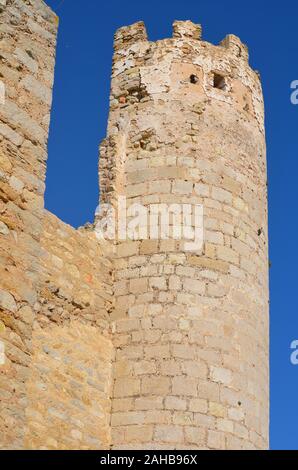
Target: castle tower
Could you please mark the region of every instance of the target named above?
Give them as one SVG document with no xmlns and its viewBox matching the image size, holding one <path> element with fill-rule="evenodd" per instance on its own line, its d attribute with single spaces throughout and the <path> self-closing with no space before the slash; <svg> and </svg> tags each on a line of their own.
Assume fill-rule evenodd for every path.
<svg viewBox="0 0 298 470">
<path fill-rule="evenodd" d="M 175 21 L 173 28 L 173 37 L 155 42 L 148 41 L 144 24 L 140 22 L 116 31 L 112 78 L 109 122 L 107 136 L 101 147 L 100 171 L 102 203 L 112 203 L 116 209 L 118 196 L 125 196 L 129 216 L 133 215 L 136 202 L 150 209 L 150 213 L 161 206 L 188 204 L 203 207 L 203 244 L 196 250 L 186 251 L 185 240 L 155 237 L 117 242 L 117 254 L 115 262 L 115 308 L 112 313 L 115 353 L 112 410 L 112 448 L 117 449 L 126 448 L 259 449 L 268 447 L 268 270 L 266 164 L 262 91 L 258 75 L 249 67 L 247 49 L 236 36 L 229 35 L 217 46 L 201 41 L 201 27 L 188 21 Z"/>
</svg>

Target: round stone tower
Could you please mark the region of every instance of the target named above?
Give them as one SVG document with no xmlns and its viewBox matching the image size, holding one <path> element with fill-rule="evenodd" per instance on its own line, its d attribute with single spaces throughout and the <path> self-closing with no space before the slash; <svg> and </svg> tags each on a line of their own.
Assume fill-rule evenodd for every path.
<svg viewBox="0 0 298 470">
<path fill-rule="evenodd" d="M 176 21 L 173 26 L 173 37 L 155 42 L 148 41 L 144 24 L 140 22 L 118 30 L 115 36 L 109 122 L 107 137 L 102 144 L 100 164 L 101 202 L 113 204 L 123 232 L 141 206 L 148 210 L 145 222 L 139 227 L 140 237 L 127 241 L 116 235 L 115 278 L 115 306 L 112 316 L 115 346 L 114 383 L 111 426 L 113 449 L 259 449 L 268 447 L 268 267 L 266 163 L 262 90 L 258 74 L 249 67 L 247 47 L 235 36 L 230 34 L 217 46 L 201 40 L 201 27 L 189 21 Z M 156 236 L 156 220 L 163 229 L 162 210 L 171 206 L 173 212 L 189 205 L 199 208 L 203 226 L 203 242 L 188 250 L 185 239 L 178 236 Z M 170 216 L 170 233 L 176 227 L 178 219 Z M 127 226 L 123 220 L 123 214 L 127 214 Z M 193 217 L 190 226 L 196 226 Z"/>
</svg>

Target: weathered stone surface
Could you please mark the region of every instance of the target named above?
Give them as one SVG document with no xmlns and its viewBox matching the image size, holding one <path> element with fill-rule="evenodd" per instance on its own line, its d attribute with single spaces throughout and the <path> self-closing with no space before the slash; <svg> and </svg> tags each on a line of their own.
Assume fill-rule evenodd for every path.
<svg viewBox="0 0 298 470">
<path fill-rule="evenodd" d="M 165 448 L 187 447 L 224 449 L 240 443 L 241 447 L 267 448 L 268 439 L 268 317 L 267 237 L 264 245 L 257 236 L 258 225 L 267 228 L 266 175 L 262 92 L 258 78 L 248 65 L 247 50 L 238 38 L 229 35 L 218 48 L 201 40 L 201 27 L 188 21 L 176 21 L 173 26 L 173 39 L 152 43 L 147 40 L 144 25 L 139 23 L 121 29 L 116 33 L 111 90 L 111 104 L 107 137 L 101 145 L 100 173 L 102 201 L 114 203 L 120 193 L 126 195 L 128 208 L 137 202 L 149 208 L 154 204 L 203 204 L 204 243 L 202 249 L 187 252 L 181 240 L 151 238 L 138 241 L 124 241 L 117 245 L 115 272 L 114 344 L 116 348 L 114 400 L 126 400 L 125 379 L 133 388 L 129 403 L 130 414 L 140 410 L 139 403 L 145 403 L 142 425 L 149 422 L 153 427 L 144 446 L 144 438 L 126 432 L 127 423 L 118 421 L 113 448 L 141 448 L 152 446 L 152 440 Z M 256 393 L 247 387 L 251 370 L 263 393 Z M 157 414 L 156 403 L 149 400 L 152 396 L 163 403 Z M 248 403 L 263 411 L 257 418 Z M 255 357 L 261 357 L 265 360 L 256 364 Z M 170 419 L 162 411 L 171 411 Z M 259 440 L 251 437 L 254 433 L 258 434 Z M 262 344 L 256 339 L 262 335 Z M 238 417 L 237 406 L 242 408 Z"/>
<path fill-rule="evenodd" d="M 37 449 L 43 447 L 50 449 L 100 449 L 109 447 L 110 433 L 109 427 L 110 395 L 113 349 L 111 341 L 101 335 L 98 328 L 88 324 L 84 325 L 78 319 L 62 326 L 54 322 L 46 328 L 36 328 L 33 337 L 33 361 L 27 386 L 28 394 L 28 405 L 27 409 L 28 423 L 28 428 L 25 440 L 25 447 L 29 449 Z"/>
<path fill-rule="evenodd" d="M 5 121 L 9 122 L 15 126 L 19 129 L 21 128 L 26 136 L 31 139 L 40 143 L 44 143 L 46 136 L 45 132 L 37 122 L 32 119 L 28 113 L 24 111 L 16 104 L 8 99 L 7 99 L 4 106 L 1 106 L 0 111 L 0 118 Z"/>
<path fill-rule="evenodd" d="M 6 5 L 6 0 L 0 0 L 0 11 L 1 13 Z"/>
<path fill-rule="evenodd" d="M 49 89 L 44 85 L 33 77 L 29 75 L 27 75 L 20 81 L 20 86 L 22 86 L 27 90 L 33 94 L 40 100 L 44 102 L 49 105 L 51 104 L 51 90 Z"/>
<path fill-rule="evenodd" d="M 35 314 L 32 309 L 38 297 L 38 290 L 40 283 L 40 239 L 42 228 L 42 214 L 45 171 L 44 160 L 41 165 L 41 155 L 45 155 L 47 132 L 40 123 L 40 115 L 49 113 L 49 93 L 44 103 L 35 95 L 19 85 L 21 80 L 34 74 L 41 86 L 51 88 L 53 79 L 53 63 L 56 30 L 52 14 L 50 24 L 51 44 L 32 34 L 25 25 L 33 18 L 38 22 L 42 31 L 47 31 L 49 26 L 45 17 L 39 15 L 31 2 L 16 0 L 12 2 L 1 2 L 1 31 L 4 35 L 1 45 L 1 54 L 3 48 L 3 59 L 0 66 L 1 75 L 5 86 L 5 102 L 0 105 L 0 164 L 1 168 L 0 197 L 0 231 L 1 237 L 0 256 L 1 320 L 6 326 L 5 331 L 1 332 L 1 339 L 5 346 L 5 362 L 0 367 L 0 448 L 12 449 L 25 447 L 24 439 L 27 424 L 26 413 L 29 397 L 26 387 L 32 363 L 32 337 Z M 45 83 L 41 69 L 48 72 L 51 79 Z M 34 5 L 40 4 L 40 12 L 47 8 L 43 1 L 39 0 Z M 32 183 L 33 179 L 42 183 L 38 188 Z M 11 397 L 4 395 L 9 391 Z M 5 386 L 1 383 L 5 378 Z"/>
<path fill-rule="evenodd" d="M 21 146 L 21 145 L 23 141 L 24 140 L 22 136 L 21 136 L 10 128 L 8 125 L 1 123 L 0 124 L 0 134 L 5 137 L 16 146 Z"/>
<path fill-rule="evenodd" d="M 8 292 L 4 290 L 0 289 L 0 307 L 5 310 L 7 310 L 11 312 L 15 312 L 17 309 L 17 305 L 13 296 Z"/>
<path fill-rule="evenodd" d="M 16 48 L 15 53 L 16 58 L 22 62 L 32 73 L 36 73 L 38 70 L 38 63 L 31 57 L 30 56 L 27 51 L 25 51 L 19 48 Z"/>
<path fill-rule="evenodd" d="M 0 233 L 4 235 L 8 235 L 9 234 L 9 230 L 7 226 L 4 222 L 0 221 Z"/>
<path fill-rule="evenodd" d="M 100 147 L 101 203 L 115 203 L 118 195 L 125 195 L 128 210 L 139 202 L 165 226 L 165 220 L 156 208 L 189 204 L 203 206 L 203 246 L 189 251 L 179 237 L 154 237 L 154 223 L 150 223 L 149 238 L 107 242 L 96 239 L 93 224 L 76 231 L 43 209 L 47 133 L 49 124 L 57 18 L 42 0 L 5 2 L 0 0 L 1 21 L 5 34 L 1 72 L 6 87 L 5 104 L 0 107 L 0 258 L 0 333 L 5 349 L 5 359 L 0 365 L 0 448 L 59 449 L 194 448 L 199 449 L 266 448 L 268 441 L 268 291 L 266 175 L 262 93 L 258 77 L 249 67 L 247 50 L 237 37 L 230 35 L 217 47 L 201 40 L 201 27 L 189 21 L 176 21 L 173 26 L 173 38 L 149 43 L 142 21 L 116 31 L 107 137 Z M 171 230 L 180 225 L 173 216 Z"/>
</svg>

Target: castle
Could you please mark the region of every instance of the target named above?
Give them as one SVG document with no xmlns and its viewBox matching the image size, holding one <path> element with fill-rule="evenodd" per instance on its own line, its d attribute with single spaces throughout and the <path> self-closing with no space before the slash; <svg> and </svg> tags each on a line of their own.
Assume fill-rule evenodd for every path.
<svg viewBox="0 0 298 470">
<path fill-rule="evenodd" d="M 1 42 L 0 78 L 4 93 L 0 106 L 0 299 L 0 448 L 5 449 L 262 449 L 268 447 L 268 264 L 266 156 L 262 91 L 258 74 L 249 67 L 247 49 L 235 35 L 229 35 L 217 46 L 201 40 L 201 27 L 189 21 L 175 21 L 172 38 L 149 42 L 143 22 L 120 28 L 115 34 L 109 120 L 107 136 L 100 146 L 100 207 L 107 203 L 117 211 L 119 195 L 125 198 L 127 208 L 191 204 L 203 208 L 203 242 L 197 250 L 186 250 L 184 241 L 176 237 L 132 239 L 100 240 L 93 226 L 76 230 L 45 210 L 43 197 L 58 19 L 42 0 L 0 0 Z"/>
</svg>

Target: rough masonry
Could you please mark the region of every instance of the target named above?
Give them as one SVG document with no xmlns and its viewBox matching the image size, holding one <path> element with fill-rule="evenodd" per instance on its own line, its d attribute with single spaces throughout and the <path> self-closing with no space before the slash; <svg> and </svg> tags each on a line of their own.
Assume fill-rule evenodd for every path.
<svg viewBox="0 0 298 470">
<path fill-rule="evenodd" d="M 43 196 L 58 19 L 42 0 L 0 0 L 1 41 L 0 83 L 5 96 L 0 105 L 0 339 L 4 347 L 5 360 L 0 365 L 0 449 L 259 449 L 268 447 L 268 256 L 266 160 L 263 101 L 259 75 L 249 67 L 247 47 L 235 36 L 229 35 L 217 46 L 201 40 L 201 27 L 189 21 L 176 21 L 173 26 L 173 37 L 154 42 L 148 40 L 144 24 L 140 22 L 119 29 L 115 35 L 109 118 L 107 136 L 100 146 L 99 172 L 101 196 L 100 204 L 109 203 L 119 212 L 118 197 L 125 196 L 128 212 L 137 202 L 148 208 L 162 204 L 201 204 L 204 210 L 204 244 L 198 252 L 187 252 L 183 241 L 174 238 L 102 241 L 96 236 L 95 225 L 75 230 L 44 209 Z"/>
</svg>

